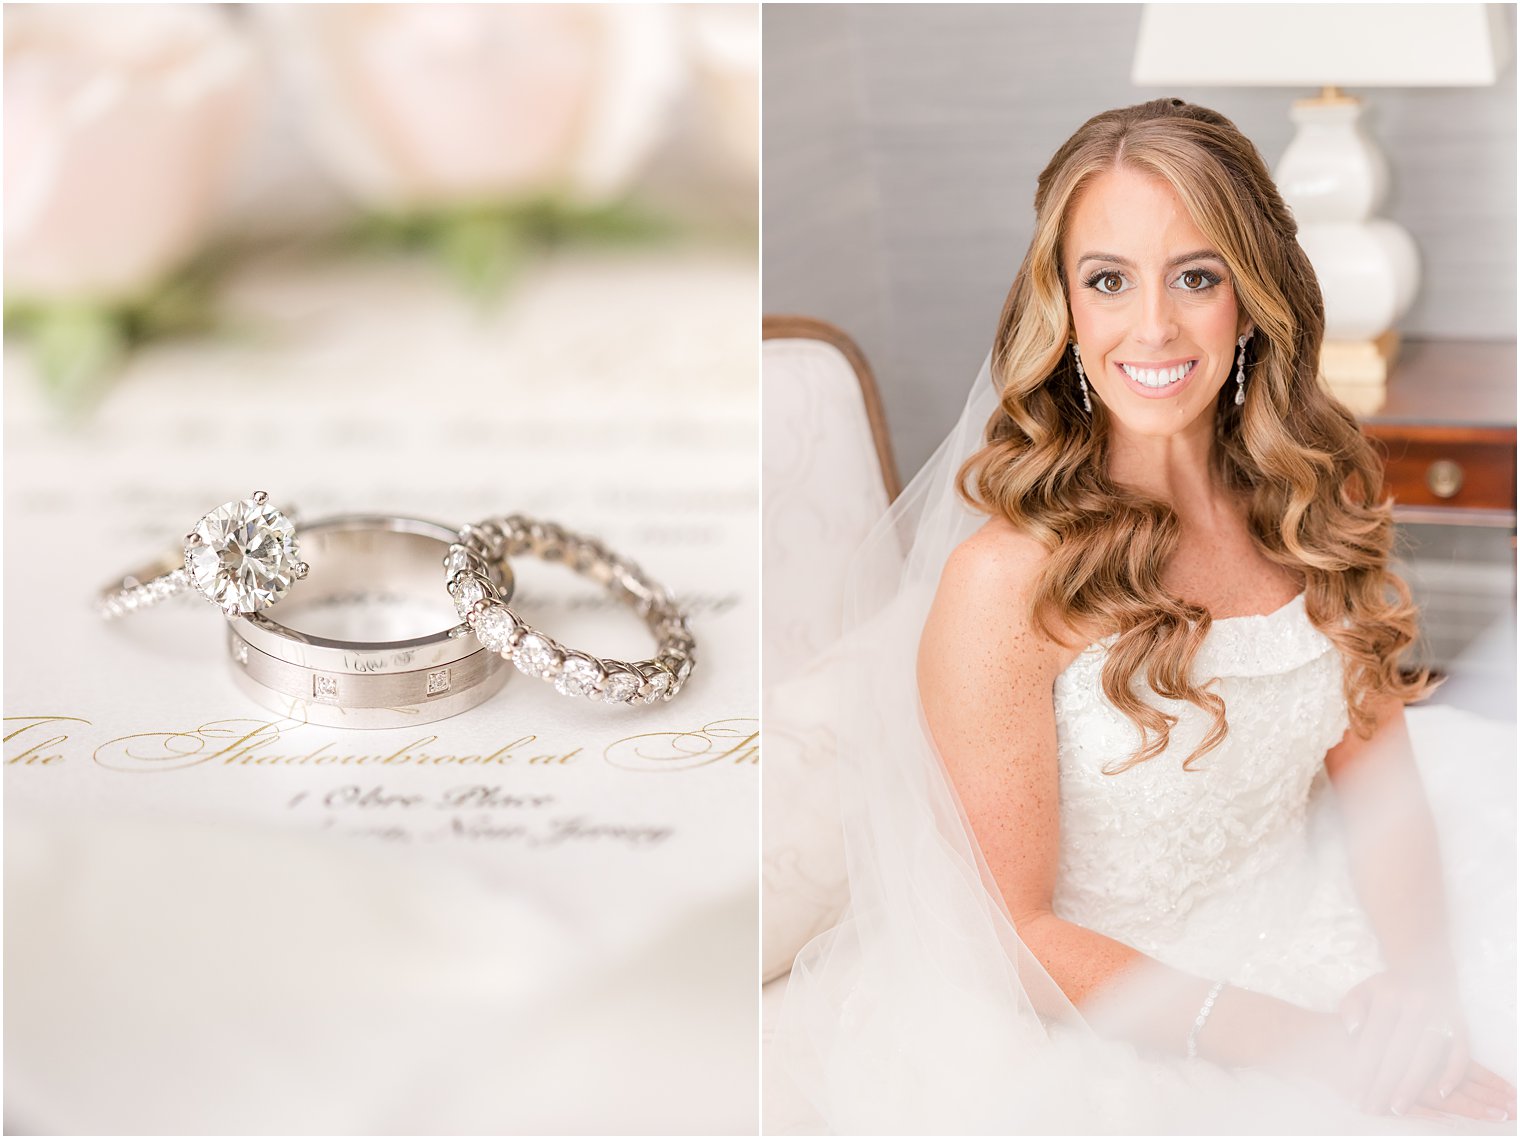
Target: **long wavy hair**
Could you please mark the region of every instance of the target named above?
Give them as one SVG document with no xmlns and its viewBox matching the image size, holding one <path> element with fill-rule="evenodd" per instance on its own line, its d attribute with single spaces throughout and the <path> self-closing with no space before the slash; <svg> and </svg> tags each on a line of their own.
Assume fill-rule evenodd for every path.
<svg viewBox="0 0 1520 1139">
<path fill-rule="evenodd" d="M 1240 307 L 1256 327 L 1247 350 L 1245 403 L 1234 406 L 1234 384 L 1223 384 L 1216 405 L 1212 471 L 1224 489 L 1248 501 L 1249 533 L 1262 554 L 1303 580 L 1307 616 L 1340 651 L 1350 723 L 1365 738 L 1374 729 L 1373 701 L 1389 693 L 1408 703 L 1432 688 L 1427 672 L 1403 673 L 1398 660 L 1417 636 L 1417 618 L 1407 586 L 1387 568 L 1393 536 L 1390 504 L 1379 500 L 1382 463 L 1348 411 L 1322 388 L 1317 372 L 1324 325 L 1322 297 L 1312 267 L 1298 243 L 1296 224 L 1255 147 L 1221 114 L 1176 99 L 1163 99 L 1102 113 L 1088 121 L 1058 150 L 1037 181 L 1035 234 L 1004 306 L 992 355 L 1001 395 L 982 448 L 961 468 L 959 488 L 966 501 L 1038 539 L 1050 554 L 1031 601 L 1033 618 L 1051 637 L 1078 626 L 1117 635 L 1101 671 L 1104 694 L 1141 732 L 1138 752 L 1108 770 L 1119 772 L 1162 753 L 1179 718 L 1142 702 L 1130 685 L 1138 672 L 1160 696 L 1188 702 L 1213 716 L 1213 725 L 1183 764 L 1188 769 L 1227 736 L 1224 700 L 1192 679 L 1192 665 L 1212 622 L 1208 611 L 1168 593 L 1160 578 L 1179 541 L 1179 520 L 1171 506 L 1114 483 L 1108 476 L 1110 418 L 1100 402 L 1085 412 L 1068 346 L 1073 337 L 1061 252 L 1071 208 L 1092 178 L 1122 165 L 1165 180 L 1230 268 Z"/>
</svg>

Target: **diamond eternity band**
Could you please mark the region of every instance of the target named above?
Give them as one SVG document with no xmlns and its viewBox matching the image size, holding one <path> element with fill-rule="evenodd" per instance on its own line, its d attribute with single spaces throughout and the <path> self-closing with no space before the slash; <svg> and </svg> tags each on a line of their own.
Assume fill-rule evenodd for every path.
<svg viewBox="0 0 1520 1139">
<path fill-rule="evenodd" d="M 669 593 L 651 581 L 635 564 L 611 552 L 596 539 L 568 531 L 557 525 L 514 514 L 462 528 L 445 561 L 449 593 L 478 643 L 513 663 L 520 672 L 552 683 L 559 693 L 615 704 L 636 705 L 671 699 L 683 687 L 695 664 L 695 642 L 683 613 Z M 523 553 L 562 564 L 605 586 L 614 597 L 633 608 L 644 620 L 659 642 L 653 658 L 632 662 L 603 658 L 568 648 L 523 621 L 491 582 L 493 568 Z"/>
</svg>

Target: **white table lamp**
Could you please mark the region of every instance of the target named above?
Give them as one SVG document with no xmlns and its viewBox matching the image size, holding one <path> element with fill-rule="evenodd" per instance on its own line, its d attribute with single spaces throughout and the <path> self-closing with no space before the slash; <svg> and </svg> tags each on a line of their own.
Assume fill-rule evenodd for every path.
<svg viewBox="0 0 1520 1139">
<path fill-rule="evenodd" d="M 1325 301 L 1326 341 L 1322 362 L 1327 381 L 1357 411 L 1370 411 L 1381 405 L 1388 364 L 1396 350 L 1395 322 L 1406 312 L 1418 291 L 1419 259 L 1412 239 L 1402 227 L 1374 215 L 1387 197 L 1389 165 L 1363 125 L 1364 104 L 1340 87 L 1490 86 L 1509 60 L 1509 45 L 1499 4 L 1388 4 L 1146 4 L 1142 16 L 1131 79 L 1138 85 L 1321 87 L 1320 95 L 1295 102 L 1291 115 L 1299 130 L 1276 167 L 1276 182 L 1299 223 L 1299 239 L 1318 275 Z"/>
</svg>

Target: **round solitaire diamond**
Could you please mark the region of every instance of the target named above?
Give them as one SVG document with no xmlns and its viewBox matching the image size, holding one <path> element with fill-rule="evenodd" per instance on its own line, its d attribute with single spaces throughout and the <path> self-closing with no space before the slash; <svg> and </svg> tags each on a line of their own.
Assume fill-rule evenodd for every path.
<svg viewBox="0 0 1520 1139">
<path fill-rule="evenodd" d="M 515 624 L 506 609 L 500 606 L 493 606 L 486 609 L 477 620 L 474 629 L 475 636 L 482 646 L 491 651 L 500 652 L 507 646 L 508 639 Z"/>
<path fill-rule="evenodd" d="M 565 658 L 561 670 L 555 679 L 555 687 L 560 694 L 570 696 L 595 696 L 595 688 L 601 677 L 601 670 L 595 662 L 585 657 L 572 655 Z"/>
<path fill-rule="evenodd" d="M 610 672 L 603 683 L 603 699 L 609 703 L 625 703 L 635 696 L 640 686 L 639 678 L 627 672 Z"/>
<path fill-rule="evenodd" d="M 547 677 L 552 673 L 555 663 L 555 655 L 552 642 L 538 634 L 527 634 L 519 643 L 514 653 L 513 660 L 517 668 L 525 674 L 540 677 Z"/>
<path fill-rule="evenodd" d="M 194 587 L 230 614 L 248 614 L 272 605 L 283 597 L 300 574 L 293 524 L 280 512 L 251 498 L 224 504 L 203 517 L 192 530 L 185 549 L 185 569 Z"/>
</svg>

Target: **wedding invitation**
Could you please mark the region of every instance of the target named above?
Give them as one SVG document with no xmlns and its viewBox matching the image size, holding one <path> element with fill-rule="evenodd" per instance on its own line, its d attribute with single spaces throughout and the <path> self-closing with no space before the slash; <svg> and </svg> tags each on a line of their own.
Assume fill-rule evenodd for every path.
<svg viewBox="0 0 1520 1139">
<path fill-rule="evenodd" d="M 84 423 L 61 424 L 45 404 L 25 350 L 7 346 L 5 398 L 5 758 L 8 1123 L 37 1130 L 297 1130 L 330 1129 L 718 1131 L 753 1130 L 758 800 L 758 409 L 754 259 L 695 249 L 564 256 L 527 271 L 498 306 L 476 307 L 423 262 L 328 262 L 283 255 L 252 264 L 231 283 L 222 336 L 153 346 L 133 359 Z M 461 524 L 515 511 L 597 537 L 669 589 L 688 611 L 699 663 L 675 700 L 627 708 L 571 698 L 514 669 L 498 695 L 460 716 L 414 727 L 367 731 L 319 726 L 263 710 L 234 688 L 222 614 L 193 594 L 105 623 L 93 609 L 101 585 L 169 549 L 209 509 L 259 490 L 308 519 L 362 511 Z M 518 558 L 516 609 L 558 641 L 603 656 L 640 660 L 655 647 L 638 616 L 568 569 Z M 440 564 L 436 598 L 359 598 L 334 618 L 349 636 L 385 637 L 385 621 L 453 623 Z"/>
</svg>

